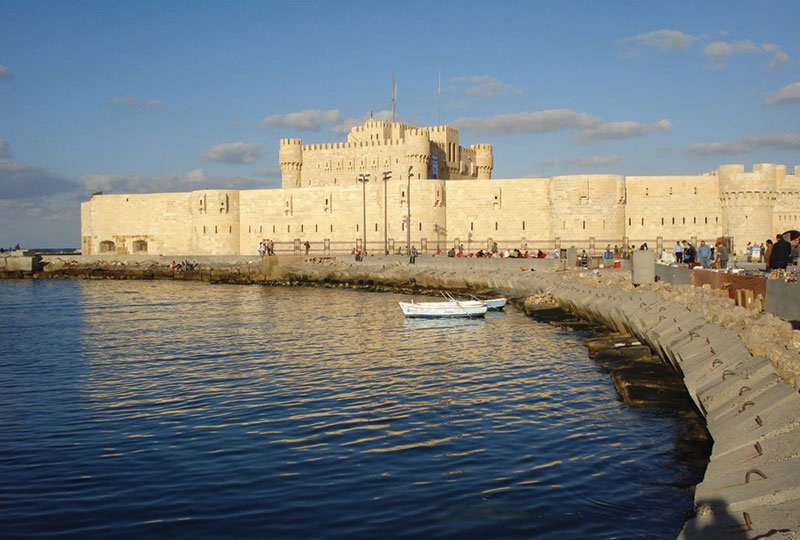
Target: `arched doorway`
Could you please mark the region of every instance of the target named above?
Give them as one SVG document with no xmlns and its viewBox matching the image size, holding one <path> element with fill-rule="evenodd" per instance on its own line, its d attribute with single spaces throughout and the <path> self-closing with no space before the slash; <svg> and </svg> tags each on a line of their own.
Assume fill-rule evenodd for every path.
<svg viewBox="0 0 800 540">
<path fill-rule="evenodd" d="M 115 245 L 113 241 L 105 240 L 107 241 L 101 241 L 99 245 L 99 250 L 101 253 L 114 252 L 116 251 Z"/>
<path fill-rule="evenodd" d="M 134 253 L 146 253 L 148 249 L 147 241 L 143 240 L 137 240 L 133 242 L 132 247 Z"/>
</svg>

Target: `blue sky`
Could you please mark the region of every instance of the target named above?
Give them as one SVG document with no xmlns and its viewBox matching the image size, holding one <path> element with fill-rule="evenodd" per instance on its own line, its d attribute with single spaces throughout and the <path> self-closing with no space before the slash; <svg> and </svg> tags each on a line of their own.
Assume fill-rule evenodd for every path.
<svg viewBox="0 0 800 540">
<path fill-rule="evenodd" d="M 460 128 L 462 145 L 486 142 L 494 144 L 496 178 L 588 173 L 651 174 L 694 174 L 716 169 L 721 163 L 784 163 L 791 169 L 800 162 L 800 5 L 797 0 L 696 2 L 416 1 L 392 2 L 28 1 L 5 0 L 0 5 L 0 246 L 65 247 L 79 245 L 79 203 L 100 189 L 107 193 L 190 190 L 211 187 L 279 187 L 277 146 L 281 137 L 301 137 L 306 143 L 342 141 L 347 129 L 370 114 L 383 119 L 391 106 L 391 71 L 397 79 L 399 119 L 417 125 L 436 125 L 439 69 L 442 77 L 441 120 Z"/>
</svg>

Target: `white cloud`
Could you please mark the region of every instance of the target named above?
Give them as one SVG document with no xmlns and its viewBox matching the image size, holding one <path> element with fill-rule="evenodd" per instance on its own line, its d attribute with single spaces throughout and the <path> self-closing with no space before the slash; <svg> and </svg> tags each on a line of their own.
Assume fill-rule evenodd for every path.
<svg viewBox="0 0 800 540">
<path fill-rule="evenodd" d="M 105 193 L 140 193 L 179 192 L 206 189 L 253 189 L 263 187 L 263 180 L 238 176 L 232 177 L 211 177 L 204 169 L 197 169 L 186 173 L 154 177 L 130 177 L 108 174 L 87 174 L 82 177 L 82 183 L 86 191 L 91 192 L 101 191 Z"/>
<path fill-rule="evenodd" d="M 793 134 L 789 133 L 775 133 L 757 137 L 744 137 L 743 142 L 750 145 L 755 148 L 770 148 L 777 149 L 800 150 L 800 133 Z"/>
<path fill-rule="evenodd" d="M 773 93 L 765 95 L 764 103 L 771 106 L 786 103 L 796 102 L 800 101 L 800 82 L 795 82 L 788 85 Z"/>
<path fill-rule="evenodd" d="M 779 49 L 778 49 L 773 52 L 773 57 L 768 64 L 769 68 L 774 71 L 781 71 L 785 68 L 789 61 L 789 55 Z"/>
<path fill-rule="evenodd" d="M 713 66 L 715 66 L 723 64 L 729 55 L 733 53 L 734 49 L 732 45 L 723 41 L 716 41 L 706 45 L 703 51 L 704 55 L 711 60 Z"/>
<path fill-rule="evenodd" d="M 586 158 L 576 157 L 563 159 L 565 163 L 585 167 L 607 165 L 616 163 L 620 160 L 619 156 L 591 156 L 593 157 Z"/>
<path fill-rule="evenodd" d="M 279 114 L 268 116 L 262 119 L 261 124 L 266 127 L 277 127 L 288 128 L 303 131 L 321 131 L 323 123 L 333 123 L 338 121 L 340 117 L 340 112 L 336 109 L 323 110 L 311 109 L 285 114 Z"/>
<path fill-rule="evenodd" d="M 4 159 L 12 157 L 11 149 L 9 144 L 6 140 L 0 139 L 0 159 Z"/>
<path fill-rule="evenodd" d="M 280 168 L 260 168 L 255 171 L 255 175 L 268 178 L 280 178 L 282 174 Z"/>
<path fill-rule="evenodd" d="M 122 96 L 106 101 L 107 105 L 131 108 L 157 108 L 163 105 L 162 101 L 155 99 L 141 99 L 131 96 Z"/>
<path fill-rule="evenodd" d="M 767 54 L 771 56 L 768 66 L 772 71 L 779 71 L 784 69 L 788 63 L 790 58 L 789 55 L 784 52 L 779 45 L 768 43 L 759 46 L 751 40 L 737 41 L 739 42 L 716 41 L 709 43 L 703 50 L 704 55 L 709 59 L 710 63 L 707 67 L 713 70 L 724 69 L 726 60 L 733 54 Z"/>
<path fill-rule="evenodd" d="M 3 65 L 0 65 L 0 81 L 13 79 L 13 77 L 10 70 L 7 66 Z"/>
<path fill-rule="evenodd" d="M 233 164 L 250 163 L 256 162 L 261 154 L 261 150 L 259 144 L 252 144 L 241 142 L 236 142 L 217 145 L 213 147 L 206 152 L 205 157 L 208 161 L 215 161 Z"/>
<path fill-rule="evenodd" d="M 466 95 L 487 98 L 492 98 L 501 97 L 509 94 L 513 94 L 517 95 L 522 94 L 522 90 L 517 86 L 504 83 L 498 79 L 485 75 L 480 75 L 476 76 L 461 76 L 448 79 L 449 85 L 447 89 L 452 92 L 462 92 Z"/>
<path fill-rule="evenodd" d="M 79 189 L 79 185 L 57 174 L 42 168 L 12 161 L 1 161 L 0 166 L 0 199 L 21 199 L 46 197 Z"/>
<path fill-rule="evenodd" d="M 683 33 L 677 30 L 665 29 L 662 29 L 639 34 L 620 40 L 623 43 L 632 43 L 639 47 L 652 47 L 664 52 L 682 51 L 688 49 L 691 45 L 699 37 Z"/>
<path fill-rule="evenodd" d="M 479 134 L 505 134 L 544 133 L 567 129 L 586 129 L 595 127 L 599 122 L 599 118 L 582 113 L 578 113 L 569 109 L 556 109 L 542 111 L 513 113 L 481 118 L 461 118 L 453 122 L 454 126 L 464 131 Z"/>
<path fill-rule="evenodd" d="M 684 150 L 688 153 L 704 155 L 729 154 L 742 154 L 765 148 L 783 150 L 800 150 L 800 133 L 795 134 L 789 133 L 776 133 L 756 137 L 748 136 L 742 138 L 740 142 L 723 142 L 699 143 L 689 146 Z"/>
<path fill-rule="evenodd" d="M 656 123 L 648 124 L 631 121 L 606 123 L 590 129 L 584 130 L 581 134 L 581 139 L 621 139 L 641 136 L 653 131 L 670 131 L 672 127 L 670 120 L 666 119 L 662 119 Z"/>
<path fill-rule="evenodd" d="M 730 143 L 714 142 L 712 143 L 699 143 L 688 146 L 685 151 L 691 154 L 705 155 L 728 154 L 741 154 L 749 152 L 751 150 L 747 145 L 740 143 Z"/>
</svg>

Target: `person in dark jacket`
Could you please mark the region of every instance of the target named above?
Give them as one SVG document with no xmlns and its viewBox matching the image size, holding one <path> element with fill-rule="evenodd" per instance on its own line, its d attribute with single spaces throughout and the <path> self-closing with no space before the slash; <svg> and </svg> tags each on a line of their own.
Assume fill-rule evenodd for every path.
<svg viewBox="0 0 800 540">
<path fill-rule="evenodd" d="M 791 244 L 781 235 L 777 235 L 776 240 L 773 246 L 770 258 L 769 265 L 769 269 L 783 269 L 785 270 L 789 262 L 792 249 Z"/>
</svg>

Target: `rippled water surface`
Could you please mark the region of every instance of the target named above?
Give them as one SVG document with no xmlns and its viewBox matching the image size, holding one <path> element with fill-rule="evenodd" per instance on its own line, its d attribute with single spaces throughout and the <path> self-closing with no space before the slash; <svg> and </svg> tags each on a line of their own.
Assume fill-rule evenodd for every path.
<svg viewBox="0 0 800 540">
<path fill-rule="evenodd" d="M 2 281 L 0 285 L 0 537 L 178 538 L 675 538 L 692 504 L 690 493 L 679 487 L 687 473 L 673 453 L 678 421 L 649 410 L 629 410 L 618 400 L 610 378 L 588 358 L 579 333 L 534 322 L 512 308 L 479 321 L 403 320 L 397 295 L 314 288 L 278 288 L 174 282 Z"/>
</svg>

